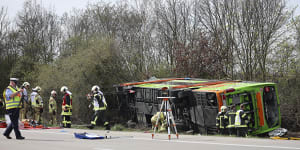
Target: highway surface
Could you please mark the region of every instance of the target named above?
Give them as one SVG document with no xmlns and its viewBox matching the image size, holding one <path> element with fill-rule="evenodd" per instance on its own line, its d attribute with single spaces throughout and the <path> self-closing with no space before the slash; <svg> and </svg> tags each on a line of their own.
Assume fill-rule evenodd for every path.
<svg viewBox="0 0 300 150">
<path fill-rule="evenodd" d="M 80 139 L 74 138 L 74 133 L 81 133 L 85 132 L 100 135 L 104 135 L 105 131 L 101 130 L 68 129 L 43 129 L 21 130 L 22 135 L 27 138 L 24 140 L 16 140 L 13 131 L 10 136 L 14 139 L 7 139 L 2 135 L 5 129 L 1 127 L 0 132 L 1 132 L 0 141 L 0 150 L 164 150 L 226 150 L 296 150 L 300 150 L 300 141 L 288 140 L 276 140 L 261 138 L 242 138 L 232 137 L 212 136 L 190 135 L 179 135 L 179 139 L 176 139 L 176 136 L 172 134 L 172 139 L 168 140 L 167 134 L 156 134 L 153 140 L 151 137 L 151 133 L 133 132 L 127 132 L 111 131 L 109 135 L 112 139 L 100 139 L 94 140 Z"/>
</svg>

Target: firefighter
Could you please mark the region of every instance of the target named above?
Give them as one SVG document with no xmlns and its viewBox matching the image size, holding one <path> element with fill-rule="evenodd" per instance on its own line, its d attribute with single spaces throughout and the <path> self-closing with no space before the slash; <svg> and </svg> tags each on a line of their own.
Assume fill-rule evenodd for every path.
<svg viewBox="0 0 300 150">
<path fill-rule="evenodd" d="M 33 109 L 34 113 L 33 111 L 33 121 L 34 119 L 33 125 L 40 124 L 41 124 L 42 120 L 41 119 L 41 115 L 43 112 L 43 101 L 41 95 L 40 97 L 41 87 L 37 86 L 33 89 L 32 88 L 31 99 L 31 105 Z"/>
<path fill-rule="evenodd" d="M 216 126 L 219 133 L 219 134 L 224 135 L 228 134 L 227 133 L 226 124 L 227 126 L 226 120 L 226 116 L 225 116 L 227 109 L 227 107 L 225 106 L 221 106 L 221 112 L 219 112 L 216 118 Z"/>
<path fill-rule="evenodd" d="M 105 112 L 106 112 L 107 104 L 105 98 L 103 94 L 100 90 L 100 87 L 96 85 L 94 85 L 91 90 L 92 94 L 90 97 L 91 100 L 92 98 L 92 102 L 94 113 L 91 122 L 91 123 L 88 127 L 88 128 L 93 129 L 96 124 L 98 119 L 101 119 L 102 122 L 104 122 L 105 130 L 109 131 L 110 130 L 110 126 L 108 121 L 107 120 Z"/>
<path fill-rule="evenodd" d="M 20 140 L 25 139 L 25 137 L 21 136 L 19 129 L 18 120 L 19 122 L 19 113 L 21 97 L 21 93 L 25 90 L 24 89 L 20 89 L 16 86 L 17 84 L 18 79 L 16 78 L 10 78 L 10 83 L 8 87 L 4 90 L 3 95 L 6 105 L 6 110 L 8 114 L 11 121 L 11 122 L 7 127 L 4 133 L 3 134 L 7 139 L 11 139 L 11 137 L 9 136 L 12 130 L 14 130 L 16 138 Z"/>
<path fill-rule="evenodd" d="M 158 116 L 159 118 L 158 124 L 157 128 L 159 128 L 159 132 L 165 131 L 166 129 L 166 124 L 165 113 L 162 112 L 157 112 L 156 114 L 151 117 L 152 129 L 153 130 L 154 130 Z M 158 114 L 160 113 L 160 115 Z"/>
<path fill-rule="evenodd" d="M 22 93 L 21 103 L 20 114 L 20 119 L 21 121 L 25 119 L 28 119 L 28 117 L 26 116 L 29 105 L 28 94 L 27 90 L 29 89 L 30 84 L 28 82 L 24 82 L 22 86 L 22 90 L 23 88 L 24 90 Z"/>
<path fill-rule="evenodd" d="M 62 86 L 60 91 L 64 94 L 63 98 L 62 99 L 63 103 L 62 101 L 62 114 L 61 112 L 62 118 L 62 126 L 67 128 L 71 128 L 71 124 L 72 108 L 72 94 L 68 89 L 66 86 Z"/>
<path fill-rule="evenodd" d="M 232 136 L 232 135 L 236 135 L 235 123 L 236 109 L 235 105 L 232 105 L 230 108 L 229 112 L 228 110 L 227 113 L 224 115 L 227 117 L 225 117 L 227 121 L 226 122 L 228 123 L 226 127 L 227 127 L 229 135 Z"/>
<path fill-rule="evenodd" d="M 246 105 L 242 104 L 240 106 L 240 111 L 239 109 L 236 113 L 235 121 L 235 125 L 237 132 L 237 136 L 239 137 L 243 137 L 247 136 L 248 128 L 247 124 L 248 118 L 246 113 L 244 112 L 245 106 Z"/>
<path fill-rule="evenodd" d="M 57 107 L 56 100 L 55 100 L 57 93 L 54 89 L 53 91 L 52 89 L 51 94 L 49 101 L 49 108 L 50 122 L 52 125 L 56 125 L 57 123 L 56 119 Z"/>
</svg>

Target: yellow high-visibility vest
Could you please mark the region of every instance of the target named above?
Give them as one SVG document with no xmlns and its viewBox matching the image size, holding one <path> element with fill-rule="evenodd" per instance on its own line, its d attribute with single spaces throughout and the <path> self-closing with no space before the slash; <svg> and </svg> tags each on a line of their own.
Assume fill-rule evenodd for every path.
<svg viewBox="0 0 300 150">
<path fill-rule="evenodd" d="M 6 105 L 6 109 L 21 108 L 20 102 L 21 100 L 21 94 L 19 93 L 15 96 L 9 100 L 6 99 L 6 94 L 5 96 L 6 90 L 10 89 L 13 93 L 14 93 L 20 90 L 19 89 L 19 88 L 14 89 L 14 88 L 10 86 L 9 85 L 5 91 L 4 89 L 3 96 L 5 100 Z"/>
</svg>

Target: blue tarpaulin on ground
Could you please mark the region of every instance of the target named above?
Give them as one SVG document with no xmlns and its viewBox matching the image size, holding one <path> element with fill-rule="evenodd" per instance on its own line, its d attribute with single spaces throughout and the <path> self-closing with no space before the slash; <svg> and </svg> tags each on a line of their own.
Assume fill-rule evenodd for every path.
<svg viewBox="0 0 300 150">
<path fill-rule="evenodd" d="M 76 138 L 83 139 L 104 139 L 105 137 L 104 136 L 100 136 L 96 134 L 91 133 L 87 133 L 86 132 L 82 133 L 74 133 L 74 135 Z"/>
</svg>

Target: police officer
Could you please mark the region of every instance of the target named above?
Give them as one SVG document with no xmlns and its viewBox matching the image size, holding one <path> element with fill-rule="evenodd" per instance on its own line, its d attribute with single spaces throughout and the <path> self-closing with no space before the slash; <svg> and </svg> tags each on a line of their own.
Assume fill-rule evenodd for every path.
<svg viewBox="0 0 300 150">
<path fill-rule="evenodd" d="M 22 86 L 23 91 L 22 93 L 21 104 L 20 115 L 20 119 L 21 121 L 28 118 L 26 117 L 28 116 L 26 116 L 29 105 L 28 97 L 28 93 L 27 91 L 29 88 L 30 84 L 28 82 L 24 82 Z"/>
<path fill-rule="evenodd" d="M 240 106 L 240 111 L 239 109 L 236 113 L 235 121 L 235 125 L 237 132 L 237 136 L 240 137 L 245 137 L 247 135 L 248 129 L 247 123 L 248 119 L 247 114 L 244 112 L 245 106 L 246 105 L 242 104 Z"/>
<path fill-rule="evenodd" d="M 228 133 L 226 127 L 227 123 L 226 122 L 225 113 L 226 115 L 227 107 L 225 106 L 221 106 L 221 112 L 219 112 L 216 118 L 216 126 L 219 133 L 219 134 L 224 135 L 226 135 Z"/>
<path fill-rule="evenodd" d="M 228 112 L 224 115 L 227 117 L 224 117 L 228 120 L 226 122 L 228 123 L 226 127 L 227 127 L 229 135 L 232 136 L 232 135 L 236 135 L 235 123 L 236 109 L 235 105 L 232 105 L 229 111 L 226 111 Z"/>
<path fill-rule="evenodd" d="M 49 101 L 49 108 L 50 122 L 52 125 L 56 125 L 57 123 L 56 119 L 57 107 L 56 100 L 55 100 L 57 93 L 54 89 L 53 91 L 52 89 L 51 94 Z"/>
<path fill-rule="evenodd" d="M 62 86 L 60 91 L 64 94 L 63 98 L 62 99 L 63 103 L 62 101 L 62 114 L 61 112 L 62 118 L 62 126 L 67 128 L 71 128 L 71 124 L 72 108 L 72 94 L 68 89 L 66 86 Z"/>
<path fill-rule="evenodd" d="M 19 130 L 18 120 L 19 122 L 19 113 L 21 97 L 22 96 L 21 93 L 25 90 L 17 88 L 17 83 L 18 79 L 16 78 L 10 78 L 10 83 L 3 93 L 3 96 L 5 100 L 6 105 L 6 109 L 8 114 L 11 121 L 11 122 L 7 127 L 4 133 L 3 134 L 7 139 L 11 139 L 11 137 L 9 136 L 12 130 L 13 129 L 15 133 L 16 139 L 22 140 L 26 138 L 22 136 Z"/>
<path fill-rule="evenodd" d="M 94 85 L 91 90 L 91 91 L 93 95 L 91 96 L 92 102 L 94 113 L 92 118 L 91 123 L 88 127 L 88 128 L 93 129 L 96 124 L 97 120 L 100 119 L 104 122 L 105 130 L 109 131 L 110 130 L 110 126 L 108 121 L 107 120 L 105 113 L 107 106 L 107 104 L 105 98 L 103 94 L 100 90 L 100 87 L 98 85 Z"/>
</svg>

